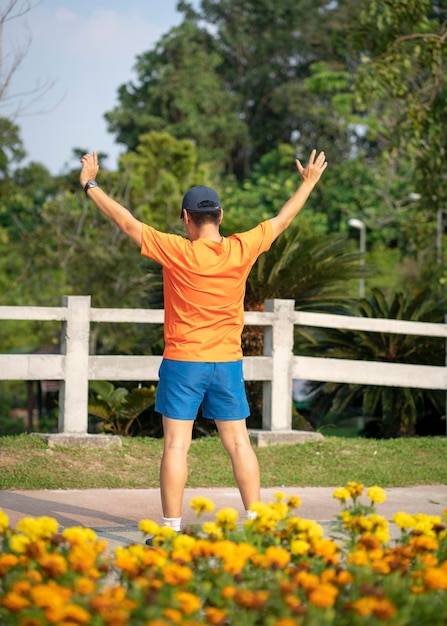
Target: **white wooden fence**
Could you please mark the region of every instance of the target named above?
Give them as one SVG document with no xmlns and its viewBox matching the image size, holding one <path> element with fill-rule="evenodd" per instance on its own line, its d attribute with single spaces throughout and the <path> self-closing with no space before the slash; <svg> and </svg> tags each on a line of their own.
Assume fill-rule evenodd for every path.
<svg viewBox="0 0 447 626">
<path fill-rule="evenodd" d="M 298 356 L 293 355 L 294 327 L 297 325 L 436 337 L 447 345 L 447 323 L 428 323 L 342 316 L 294 311 L 294 300 L 266 300 L 264 312 L 245 312 L 245 324 L 265 327 L 264 356 L 244 358 L 244 373 L 246 381 L 263 381 L 263 430 L 280 433 L 291 430 L 292 379 L 296 378 L 318 381 L 447 390 L 447 360 L 445 367 Z M 86 434 L 88 425 L 88 380 L 157 381 L 161 356 L 102 356 L 89 354 L 90 324 L 109 322 L 155 324 L 163 323 L 164 310 L 122 309 L 101 309 L 91 307 L 91 296 L 63 296 L 61 307 L 34 307 L 0 306 L 0 320 L 58 321 L 62 323 L 60 355 L 39 354 L 0 354 L 0 380 L 59 380 L 61 385 L 58 433 L 78 435 Z"/>
</svg>

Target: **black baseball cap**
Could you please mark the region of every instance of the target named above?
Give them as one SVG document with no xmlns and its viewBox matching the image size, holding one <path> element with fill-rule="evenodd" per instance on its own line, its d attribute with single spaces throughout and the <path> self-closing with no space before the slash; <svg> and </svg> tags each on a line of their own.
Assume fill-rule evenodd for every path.
<svg viewBox="0 0 447 626">
<path fill-rule="evenodd" d="M 221 208 L 220 198 L 215 190 L 206 186 L 196 186 L 189 189 L 184 196 L 182 206 L 180 217 L 183 218 L 183 209 L 190 211 L 196 211 L 203 212 L 216 210 Z"/>
</svg>

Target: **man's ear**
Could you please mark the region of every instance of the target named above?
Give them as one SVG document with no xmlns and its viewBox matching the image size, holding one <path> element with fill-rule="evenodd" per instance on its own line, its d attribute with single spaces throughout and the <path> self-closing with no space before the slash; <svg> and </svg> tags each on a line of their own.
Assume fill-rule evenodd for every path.
<svg viewBox="0 0 447 626">
<path fill-rule="evenodd" d="M 219 224 L 221 224 L 221 223 L 223 219 L 223 213 L 224 213 L 222 208 L 221 207 L 220 212 Z"/>
</svg>

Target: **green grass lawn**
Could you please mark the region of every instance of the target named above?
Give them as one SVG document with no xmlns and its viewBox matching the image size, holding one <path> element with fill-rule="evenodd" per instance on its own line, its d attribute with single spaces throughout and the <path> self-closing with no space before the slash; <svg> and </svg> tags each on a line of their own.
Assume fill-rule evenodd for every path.
<svg viewBox="0 0 447 626">
<path fill-rule="evenodd" d="M 321 441 L 254 449 L 260 462 L 262 487 L 289 486 L 337 486 L 353 480 L 369 485 L 377 484 L 383 487 L 399 487 L 415 485 L 447 483 L 447 437 L 438 437 L 379 440 L 356 438 L 327 437 Z M 143 438 L 123 438 L 121 447 L 103 449 L 60 447 L 51 448 L 36 435 L 0 436 L 0 489 L 150 488 L 158 486 L 158 473 L 163 443 L 161 439 Z M 189 487 L 225 487 L 234 486 L 230 462 L 217 436 L 194 440 L 189 453 Z"/>
</svg>

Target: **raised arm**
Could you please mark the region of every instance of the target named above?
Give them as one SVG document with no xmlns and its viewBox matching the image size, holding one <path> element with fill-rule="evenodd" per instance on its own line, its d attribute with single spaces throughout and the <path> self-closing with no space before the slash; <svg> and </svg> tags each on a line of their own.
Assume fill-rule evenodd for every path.
<svg viewBox="0 0 447 626">
<path fill-rule="evenodd" d="M 110 220 L 117 225 L 120 230 L 128 236 L 140 247 L 142 243 L 142 223 L 138 220 L 123 206 L 111 198 L 98 186 L 88 186 L 86 192 L 89 198 L 91 198 L 101 212 Z M 84 155 L 81 160 L 82 165 L 80 175 L 80 183 L 84 190 L 88 181 L 95 181 L 99 168 L 97 153 L 94 151 L 93 153 Z"/>
<path fill-rule="evenodd" d="M 273 231 L 273 239 L 276 239 L 289 225 L 302 208 L 316 185 L 327 166 L 327 164 L 324 152 L 320 152 L 317 157 L 314 149 L 305 168 L 297 158 L 296 165 L 302 180 L 301 184 L 295 193 L 283 206 L 275 217 L 270 220 Z"/>
</svg>

